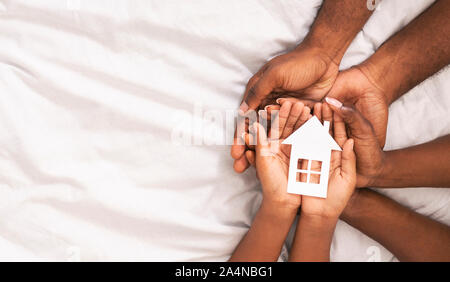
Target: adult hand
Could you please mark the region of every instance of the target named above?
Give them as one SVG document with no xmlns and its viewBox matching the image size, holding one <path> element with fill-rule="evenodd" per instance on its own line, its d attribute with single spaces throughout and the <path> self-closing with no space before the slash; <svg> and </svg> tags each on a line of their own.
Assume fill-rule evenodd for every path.
<svg viewBox="0 0 450 282">
<path fill-rule="evenodd" d="M 339 66 L 324 52 L 319 48 L 311 47 L 302 44 L 295 50 L 283 55 L 276 57 L 263 66 L 249 81 L 244 96 L 244 100 L 240 108 L 244 113 L 250 110 L 256 110 L 264 99 L 265 99 L 273 92 L 281 94 L 286 93 L 294 93 L 303 98 L 317 100 L 321 100 L 331 88 L 338 74 Z"/>
<path fill-rule="evenodd" d="M 367 70 L 361 67 L 356 67 L 340 73 L 337 78 L 327 97 L 334 98 L 345 104 L 352 104 L 370 122 L 381 147 L 384 147 L 385 143 L 388 118 L 388 103 L 383 92 L 375 83 L 370 80 L 366 74 Z M 338 109 L 341 105 L 337 104 Z"/>
<path fill-rule="evenodd" d="M 244 95 L 244 99 L 240 109 L 244 113 L 250 110 L 256 110 L 264 100 L 268 98 L 275 93 L 276 96 L 281 96 L 288 93 L 293 96 L 320 101 L 328 92 L 331 88 L 338 74 L 339 69 L 338 64 L 331 59 L 327 53 L 320 48 L 312 47 L 307 43 L 303 43 L 293 51 L 275 58 L 262 67 L 249 81 Z M 236 172 L 241 173 L 245 171 L 249 166 L 249 162 L 245 156 L 246 146 L 237 141 L 240 136 L 236 136 L 230 153 L 235 160 L 234 168 Z"/>
<path fill-rule="evenodd" d="M 346 126 L 348 137 L 354 139 L 354 149 L 356 154 L 357 164 L 357 187 L 367 187 L 372 185 L 383 170 L 385 158 L 385 155 L 380 146 L 373 127 L 368 120 L 364 118 L 360 112 L 354 108 L 349 106 L 345 106 L 339 101 L 333 98 L 326 97 L 326 101 L 327 103 L 335 113 L 335 125 L 341 126 L 341 128 Z"/>
</svg>

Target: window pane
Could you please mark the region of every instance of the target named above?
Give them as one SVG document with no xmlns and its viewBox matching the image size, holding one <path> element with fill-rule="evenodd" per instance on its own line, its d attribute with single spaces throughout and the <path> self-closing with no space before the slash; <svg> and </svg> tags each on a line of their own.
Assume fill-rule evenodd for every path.
<svg viewBox="0 0 450 282">
<path fill-rule="evenodd" d="M 307 182 L 307 173 L 303 173 L 299 172 L 296 175 L 296 182 L 300 182 L 305 183 Z"/>
<path fill-rule="evenodd" d="M 310 178 L 309 183 L 312 184 L 320 184 L 320 179 L 321 175 L 319 174 L 310 174 Z"/>
<path fill-rule="evenodd" d="M 304 159 L 298 159 L 297 168 L 299 170 L 307 170 L 308 168 L 308 160 Z"/>
<path fill-rule="evenodd" d="M 322 166 L 322 161 L 318 161 L 314 160 L 311 163 L 311 171 L 321 172 Z"/>
</svg>

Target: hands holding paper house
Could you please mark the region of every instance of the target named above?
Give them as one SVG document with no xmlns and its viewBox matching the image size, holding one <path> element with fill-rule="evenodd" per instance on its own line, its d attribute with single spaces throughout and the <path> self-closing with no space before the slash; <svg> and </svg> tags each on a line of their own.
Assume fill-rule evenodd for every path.
<svg viewBox="0 0 450 282">
<path fill-rule="evenodd" d="M 450 187 L 450 135 L 422 145 L 394 151 L 384 152 L 388 115 L 388 105 L 450 62 L 450 37 L 441 35 L 450 33 L 450 2 L 440 0 L 385 43 L 364 63 L 339 73 L 339 66 L 347 48 L 372 13 L 359 0 L 325 1 L 309 34 L 295 50 L 270 61 L 249 81 L 240 110 L 244 113 L 262 108 L 272 127 L 268 131 L 259 123 L 249 124 L 249 131 L 242 136 L 236 134 L 236 139 L 244 137 L 245 145 L 236 142 L 231 152 L 235 160 L 234 169 L 241 173 L 253 164 L 262 185 L 263 201 L 250 229 L 237 248 L 231 259 L 241 261 L 277 261 L 284 241 L 297 215 L 300 211 L 294 242 L 290 254 L 290 260 L 327 261 L 336 222 L 341 219 L 381 243 L 400 260 L 427 261 L 450 260 L 450 227 L 420 215 L 371 190 L 354 188 L 375 187 L 383 188 L 422 187 Z"/>
</svg>

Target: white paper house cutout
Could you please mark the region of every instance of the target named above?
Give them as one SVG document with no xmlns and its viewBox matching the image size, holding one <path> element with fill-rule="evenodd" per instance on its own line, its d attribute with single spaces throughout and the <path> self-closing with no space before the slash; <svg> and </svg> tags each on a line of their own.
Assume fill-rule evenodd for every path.
<svg viewBox="0 0 450 282">
<path fill-rule="evenodd" d="M 323 126 L 316 116 L 314 116 L 285 140 L 284 139 L 283 144 L 292 144 L 290 160 L 288 180 L 288 187 L 287 192 L 293 194 L 297 194 L 325 198 L 327 197 L 328 183 L 331 155 L 331 150 L 342 151 L 338 144 L 334 140 L 329 133 L 330 124 L 326 120 Z M 311 170 L 311 166 L 314 160 L 315 164 L 321 162 L 321 168 L 316 171 Z M 308 163 L 307 168 L 298 166 L 300 160 L 305 160 L 304 164 Z M 303 174 L 303 178 L 307 175 L 305 182 L 300 182 L 299 174 Z"/>
</svg>

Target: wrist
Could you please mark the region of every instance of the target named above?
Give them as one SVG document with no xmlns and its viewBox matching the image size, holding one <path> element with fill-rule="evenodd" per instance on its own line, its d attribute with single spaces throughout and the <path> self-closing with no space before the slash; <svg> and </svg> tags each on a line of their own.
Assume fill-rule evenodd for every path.
<svg viewBox="0 0 450 282">
<path fill-rule="evenodd" d="M 340 216 L 340 219 L 346 221 L 346 223 L 349 218 L 352 218 L 355 213 L 355 211 L 356 209 L 357 211 L 360 200 L 361 195 L 366 188 L 362 188 L 360 189 L 356 189 L 352 195 L 346 206 L 344 210 Z"/>
<path fill-rule="evenodd" d="M 299 46 L 294 51 L 306 50 L 305 49 L 311 50 L 315 50 L 313 52 L 317 54 L 328 66 L 332 64 L 339 66 L 344 55 L 339 51 L 340 47 L 336 45 L 327 44 L 326 42 L 323 42 L 323 39 L 314 35 L 309 34 Z"/>
<path fill-rule="evenodd" d="M 359 218 L 363 218 L 368 211 L 369 215 L 371 211 L 371 202 L 370 197 L 376 192 L 374 192 L 368 188 L 361 189 L 357 189 L 352 196 L 343 212 L 340 217 L 340 219 L 348 223 L 358 219 Z"/>
<path fill-rule="evenodd" d="M 387 54 L 382 54 L 382 56 L 377 52 L 371 57 L 356 67 L 362 72 L 373 86 L 382 93 L 384 97 L 387 104 L 388 105 L 392 104 L 397 98 L 397 92 L 396 86 L 399 84 L 394 81 L 401 81 L 399 77 L 397 77 L 401 74 L 397 71 L 394 73 L 391 71 L 393 58 Z"/>
<path fill-rule="evenodd" d="M 278 202 L 276 203 L 271 201 L 265 200 L 263 200 L 262 204 L 261 204 L 259 212 L 264 216 L 271 219 L 278 221 L 288 221 L 292 222 L 296 216 L 298 211 L 298 207 L 291 206 L 287 205 L 283 205 Z"/>
<path fill-rule="evenodd" d="M 392 156 L 392 152 L 388 151 L 387 152 L 383 152 L 382 163 L 382 164 L 377 174 L 373 177 L 368 186 L 369 187 L 376 187 L 380 188 L 385 187 L 389 187 L 389 179 L 392 178 L 392 174 L 395 170 L 394 167 L 395 165 Z"/>
<path fill-rule="evenodd" d="M 333 232 L 335 228 L 339 218 L 336 216 L 324 216 L 310 215 L 302 213 L 300 216 L 299 221 L 300 221 L 303 228 L 307 228 L 307 231 L 321 234 L 330 232 L 332 233 Z"/>
<path fill-rule="evenodd" d="M 366 1 L 354 0 L 344 1 L 324 1 L 319 11 L 314 23 L 304 41 L 304 44 L 309 44 L 320 48 L 338 65 L 339 65 L 346 51 L 356 36 L 373 13 L 369 8 L 368 10 Z"/>
<path fill-rule="evenodd" d="M 330 248 L 334 232 L 337 222 L 337 218 L 332 219 L 319 216 L 312 216 L 302 213 L 300 216 L 293 244 L 291 250 L 289 261 L 299 261 L 297 262 L 305 261 L 312 262 L 310 261 L 324 262 L 330 260 Z"/>
<path fill-rule="evenodd" d="M 362 180 L 357 182 L 357 188 L 375 187 L 379 187 L 381 179 L 384 179 L 388 171 L 391 171 L 391 167 L 390 160 L 387 153 L 380 148 L 380 155 L 372 155 L 372 164 L 370 165 L 370 169 L 365 169 L 359 172 L 358 178 Z"/>
</svg>

